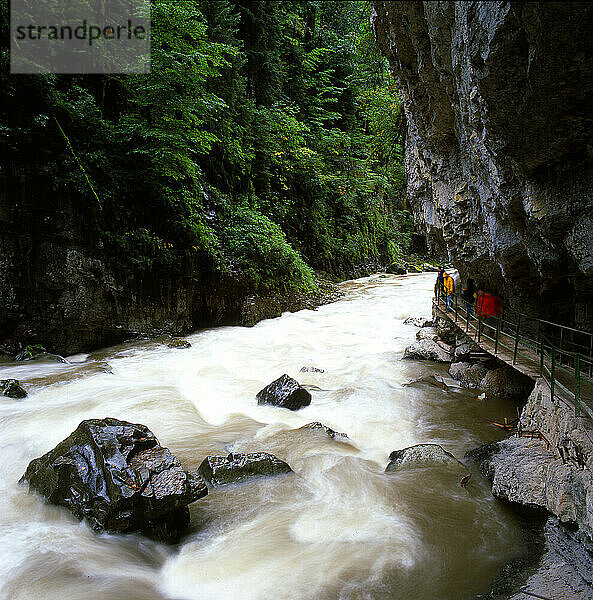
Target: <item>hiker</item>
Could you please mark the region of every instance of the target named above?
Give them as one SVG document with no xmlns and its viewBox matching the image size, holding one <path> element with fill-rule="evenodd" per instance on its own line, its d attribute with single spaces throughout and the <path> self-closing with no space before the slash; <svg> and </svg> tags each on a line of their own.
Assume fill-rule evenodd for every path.
<svg viewBox="0 0 593 600">
<path fill-rule="evenodd" d="M 489 323 L 493 328 L 495 320 L 502 312 L 502 302 L 501 298 L 481 289 L 478 291 L 476 307 L 478 315 L 487 323 Z"/>
<path fill-rule="evenodd" d="M 472 310 L 477 294 L 476 295 L 477 289 L 475 283 L 472 278 L 468 278 L 467 285 L 463 288 L 462 293 L 462 297 L 466 304 L 467 315 L 472 316 Z"/>
<path fill-rule="evenodd" d="M 453 278 L 446 272 L 444 272 L 443 277 L 443 284 L 444 290 L 446 294 L 447 300 L 446 299 L 447 307 L 448 312 L 453 308 L 453 295 L 455 287 Z"/>
<path fill-rule="evenodd" d="M 438 272 L 434 290 L 435 296 L 438 296 L 442 291 L 443 293 L 443 284 L 444 268 L 441 267 Z"/>
</svg>

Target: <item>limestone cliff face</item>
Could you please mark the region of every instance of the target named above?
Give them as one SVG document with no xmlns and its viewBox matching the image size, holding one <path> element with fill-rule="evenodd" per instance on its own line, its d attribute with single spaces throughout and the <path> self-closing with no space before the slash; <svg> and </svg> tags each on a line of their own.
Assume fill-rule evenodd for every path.
<svg viewBox="0 0 593 600">
<path fill-rule="evenodd" d="M 593 329 L 593 35 L 593 4 L 581 2 L 374 2 L 372 19 L 377 40 L 399 82 L 407 120 L 405 152 L 409 199 L 418 225 L 426 234 L 430 248 L 446 251 L 461 274 L 503 296 L 511 305 L 585 328 Z"/>
</svg>

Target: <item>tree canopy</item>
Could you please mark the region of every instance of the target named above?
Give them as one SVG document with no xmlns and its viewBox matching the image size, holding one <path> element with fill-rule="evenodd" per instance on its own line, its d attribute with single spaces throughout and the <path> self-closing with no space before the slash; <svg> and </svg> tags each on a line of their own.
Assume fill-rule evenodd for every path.
<svg viewBox="0 0 593 600">
<path fill-rule="evenodd" d="M 152 0 L 152 72 L 148 75 L 33 75 L 6 78 L 0 93 L 0 161 L 21 164 L 49 183 L 48 193 L 76 193 L 85 199 L 89 219 L 105 247 L 139 269 L 174 272 L 197 268 L 210 273 L 238 271 L 258 290 L 313 287 L 312 268 L 343 274 L 364 261 L 391 263 L 399 257 L 410 227 L 403 200 L 402 105 L 384 59 L 377 52 L 370 27 L 367 1 L 312 1 Z M 8 52 L 2 50 L 2 69 L 8 69 Z"/>
</svg>

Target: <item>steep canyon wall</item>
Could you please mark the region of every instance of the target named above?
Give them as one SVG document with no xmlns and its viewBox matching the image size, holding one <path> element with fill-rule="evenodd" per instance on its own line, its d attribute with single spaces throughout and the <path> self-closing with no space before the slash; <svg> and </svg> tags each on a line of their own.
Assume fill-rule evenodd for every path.
<svg viewBox="0 0 593 600">
<path fill-rule="evenodd" d="M 446 253 L 464 277 L 473 277 L 479 285 L 501 295 L 511 306 L 593 331 L 593 18 L 593 4 L 581 2 L 374 2 L 372 19 L 378 44 L 390 63 L 402 95 L 407 123 L 405 150 L 408 196 L 418 227 L 426 233 L 429 248 Z"/>
</svg>

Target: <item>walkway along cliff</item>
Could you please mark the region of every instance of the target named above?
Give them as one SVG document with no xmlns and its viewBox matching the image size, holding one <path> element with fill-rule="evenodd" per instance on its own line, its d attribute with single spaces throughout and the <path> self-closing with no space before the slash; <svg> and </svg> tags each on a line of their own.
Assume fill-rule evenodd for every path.
<svg viewBox="0 0 593 600">
<path fill-rule="evenodd" d="M 429 248 L 446 255 L 460 273 L 463 284 L 473 277 L 477 287 L 501 297 L 507 309 L 586 332 L 593 332 L 593 168 L 591 140 L 593 136 L 593 56 L 590 32 L 593 24 L 593 5 L 582 2 L 374 2 L 372 20 L 378 45 L 388 59 L 399 86 L 406 117 L 405 161 L 407 180 L 407 195 L 417 226 L 425 233 Z M 536 341 L 535 356 L 540 355 L 528 374 L 537 382 L 518 420 L 518 432 L 533 432 L 534 437 L 513 437 L 490 448 L 482 464 L 497 497 L 528 506 L 544 507 L 565 523 L 578 526 L 580 539 L 587 544 L 593 539 L 593 424 L 585 408 L 574 404 L 575 391 L 582 396 L 585 381 L 580 381 L 567 405 L 557 381 L 554 390 L 541 374 L 556 368 L 551 349 L 567 342 L 589 344 L 582 333 L 523 323 L 520 334 Z M 574 356 L 566 366 L 589 378 L 588 364 L 574 365 Z M 511 362 L 516 361 L 519 349 L 511 336 Z M 492 346 L 504 343 L 491 328 Z M 484 348 L 490 343 L 485 337 L 479 341 Z"/>
<path fill-rule="evenodd" d="M 375 2 L 372 19 L 378 44 L 389 61 L 399 85 L 407 122 L 405 153 L 408 198 L 418 227 L 425 232 L 430 247 L 448 255 L 463 278 L 473 277 L 478 286 L 487 284 L 511 306 L 540 317 L 593 331 L 593 180 L 591 145 L 593 126 L 593 56 L 590 32 L 593 25 L 593 5 L 583 2 Z"/>
<path fill-rule="evenodd" d="M 578 526 L 581 533 L 593 540 L 593 381 L 593 357 L 587 350 L 568 343 L 559 348 L 540 331 L 544 324 L 540 324 L 537 340 L 532 339 L 530 332 L 535 328 L 521 330 L 521 313 L 508 309 L 496 317 L 474 310 L 469 311 L 456 295 L 452 309 L 448 309 L 444 295 L 438 288 L 433 304 L 434 321 L 443 322 L 456 331 L 457 337 L 467 335 L 474 351 L 481 349 L 532 379 L 535 384 L 513 430 L 513 437 L 491 446 L 486 453 L 487 458 L 482 464 L 482 471 L 493 483 L 493 494 L 501 499 L 524 505 L 544 508 L 559 518 L 561 522 Z M 471 361 L 474 365 L 449 371 L 454 377 L 471 382 L 478 363 Z M 488 382 L 483 379 L 481 385 L 487 387 Z"/>
</svg>

